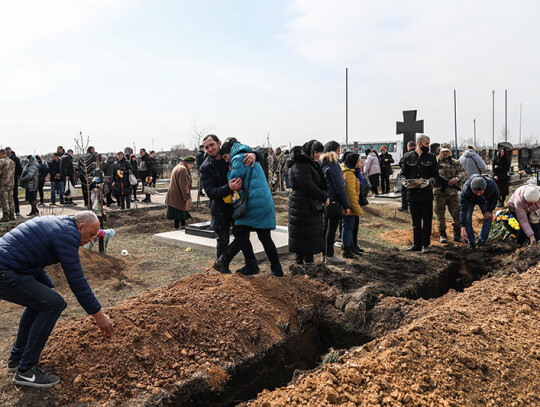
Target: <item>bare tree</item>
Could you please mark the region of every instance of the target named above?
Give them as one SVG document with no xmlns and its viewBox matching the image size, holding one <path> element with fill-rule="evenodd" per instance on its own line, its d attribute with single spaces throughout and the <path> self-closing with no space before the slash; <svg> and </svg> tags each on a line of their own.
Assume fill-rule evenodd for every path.
<svg viewBox="0 0 540 407">
<path fill-rule="evenodd" d="M 170 156 L 172 158 L 178 158 L 185 157 L 185 156 L 193 154 L 193 149 L 186 148 L 185 144 L 181 143 L 181 144 L 174 145 L 171 147 Z"/>
<path fill-rule="evenodd" d="M 215 129 L 215 125 L 209 125 L 201 127 L 198 126 L 196 121 L 194 118 L 192 125 L 191 133 L 191 137 L 193 141 L 196 145 L 195 144 L 195 149 L 198 150 L 199 146 L 200 145 L 202 140 L 207 134 Z"/>
</svg>

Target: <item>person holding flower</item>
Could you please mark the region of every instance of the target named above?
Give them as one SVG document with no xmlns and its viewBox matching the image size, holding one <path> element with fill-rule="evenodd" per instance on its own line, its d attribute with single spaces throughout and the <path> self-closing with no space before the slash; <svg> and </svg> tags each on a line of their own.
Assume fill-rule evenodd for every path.
<svg viewBox="0 0 540 407">
<path fill-rule="evenodd" d="M 474 207 L 478 205 L 483 215 L 483 223 L 480 234 L 478 238 L 478 246 L 485 246 L 489 236 L 492 224 L 493 214 L 493 210 L 495 209 L 499 199 L 499 190 L 494 180 L 480 175 L 474 175 L 468 179 L 463 188 L 459 203 L 460 213 L 461 238 L 463 243 L 468 243 L 470 247 L 476 248 L 476 238 L 472 223 Z"/>
<path fill-rule="evenodd" d="M 535 244 L 540 238 L 540 187 L 533 185 L 523 185 L 516 189 L 508 201 L 508 206 L 511 214 L 516 218 L 519 223 L 519 230 L 516 237 L 518 244 L 522 244 L 528 239 L 530 244 Z"/>
</svg>

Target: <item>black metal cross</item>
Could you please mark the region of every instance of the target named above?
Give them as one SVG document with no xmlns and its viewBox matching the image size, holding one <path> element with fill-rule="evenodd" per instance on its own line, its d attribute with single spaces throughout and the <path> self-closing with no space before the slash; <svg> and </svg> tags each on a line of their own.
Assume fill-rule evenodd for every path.
<svg viewBox="0 0 540 407">
<path fill-rule="evenodd" d="M 416 133 L 423 133 L 424 129 L 424 124 L 423 120 L 416 120 L 417 112 L 415 109 L 410 111 L 403 111 L 404 122 L 396 122 L 396 134 L 403 134 L 403 153 L 405 154 L 407 151 L 407 146 L 408 142 L 412 140 L 414 141 L 416 137 Z"/>
</svg>

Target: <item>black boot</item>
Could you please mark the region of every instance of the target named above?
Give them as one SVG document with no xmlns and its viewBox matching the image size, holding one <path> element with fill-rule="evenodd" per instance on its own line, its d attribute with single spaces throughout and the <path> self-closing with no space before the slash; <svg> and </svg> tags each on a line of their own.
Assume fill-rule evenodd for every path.
<svg viewBox="0 0 540 407">
<path fill-rule="evenodd" d="M 351 247 L 349 247 L 343 249 L 343 258 L 356 260 L 358 257 L 351 249 Z"/>
<path fill-rule="evenodd" d="M 245 261 L 246 265 L 235 272 L 245 275 L 255 275 L 261 272 L 260 271 L 260 270 L 256 259 L 246 259 Z"/>
<path fill-rule="evenodd" d="M 364 249 L 360 248 L 357 244 L 353 244 L 352 248 L 354 252 L 364 253 Z"/>
<path fill-rule="evenodd" d="M 229 268 L 229 262 L 224 255 L 221 255 L 214 263 L 212 267 L 215 270 L 220 272 L 221 273 L 226 274 L 230 274 L 231 272 Z"/>
<path fill-rule="evenodd" d="M 270 276 L 281 277 L 284 275 L 281 264 L 279 263 L 275 264 L 271 264 L 271 271 Z"/>
</svg>

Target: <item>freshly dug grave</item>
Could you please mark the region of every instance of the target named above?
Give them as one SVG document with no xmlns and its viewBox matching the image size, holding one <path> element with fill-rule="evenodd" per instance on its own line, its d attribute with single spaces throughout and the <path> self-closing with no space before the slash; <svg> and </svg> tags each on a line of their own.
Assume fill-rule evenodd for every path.
<svg viewBox="0 0 540 407">
<path fill-rule="evenodd" d="M 540 267 L 536 266 L 523 274 L 515 274 L 476 282 L 462 293 L 453 291 L 436 300 L 420 300 L 416 303 L 425 311 L 423 315 L 386 336 L 346 352 L 336 362 L 300 376 L 290 385 L 272 392 L 264 391 L 248 405 L 265 407 L 291 405 L 306 406 L 440 405 L 445 406 L 478 405 L 501 406 L 527 406 L 540 405 L 540 344 L 538 337 L 540 322 Z M 407 301 L 406 307 L 416 306 Z"/>
<path fill-rule="evenodd" d="M 107 281 L 116 280 L 130 280 L 125 272 L 126 264 L 122 259 L 83 248 L 79 248 L 79 254 L 82 267 L 86 278 L 93 287 L 102 287 Z M 65 289 L 69 287 L 60 263 L 49 266 L 45 269 L 55 284 L 56 289 Z"/>
<path fill-rule="evenodd" d="M 229 377 L 239 365 L 304 330 L 312 324 L 316 308 L 328 303 L 330 299 L 325 293 L 327 286 L 304 277 L 273 278 L 265 276 L 245 277 L 237 275 L 209 275 L 197 274 L 185 278 L 167 287 L 151 291 L 106 310 L 115 323 L 116 333 L 108 339 L 101 336 L 91 318 L 78 317 L 58 324 L 53 333 L 44 352 L 42 361 L 45 368 L 60 375 L 62 380 L 52 391 L 61 403 L 88 403 L 120 404 L 138 398 L 152 404 L 147 400 L 170 396 L 197 379 L 204 379 L 208 388 L 216 392 L 226 385 Z M 183 391 L 184 402 L 189 399 L 191 390 Z"/>
</svg>

